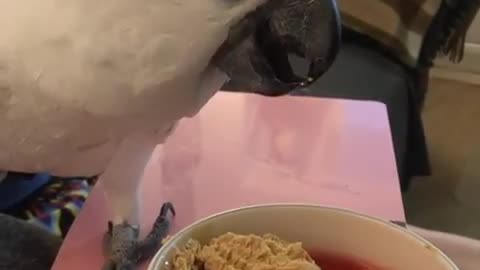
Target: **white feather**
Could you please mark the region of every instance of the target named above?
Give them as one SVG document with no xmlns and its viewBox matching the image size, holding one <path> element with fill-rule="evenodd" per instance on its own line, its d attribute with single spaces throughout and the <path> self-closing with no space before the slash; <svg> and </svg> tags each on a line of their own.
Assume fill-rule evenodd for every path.
<svg viewBox="0 0 480 270">
<path fill-rule="evenodd" d="M 20 1 L 0 0 L 0 97 L 0 170 L 11 170 L 28 172 L 47 171 L 62 176 L 94 175 L 103 171 L 122 140 L 132 132 L 162 131 L 184 116 L 193 114 L 211 96 L 200 93 L 198 86 L 211 57 L 225 39 L 230 26 L 266 0 L 227 1 L 223 0 L 101 0 L 24 0 Z"/>
<path fill-rule="evenodd" d="M 266 0 L 248 0 L 238 1 L 216 0 L 24 0 L 17 1 L 0 0 L 0 129 L 0 171 L 47 172 L 60 176 L 88 176 L 105 172 L 101 179 L 114 213 L 114 223 L 128 220 L 135 224 L 138 211 L 137 192 L 145 166 L 155 146 L 165 139 L 171 126 L 183 117 L 195 114 L 224 82 L 227 77 L 209 66 L 210 59 L 226 38 L 230 27 Z"/>
</svg>

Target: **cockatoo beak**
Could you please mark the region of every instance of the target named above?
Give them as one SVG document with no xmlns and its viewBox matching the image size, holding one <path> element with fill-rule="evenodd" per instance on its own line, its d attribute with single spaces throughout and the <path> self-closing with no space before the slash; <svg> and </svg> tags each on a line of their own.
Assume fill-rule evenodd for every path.
<svg viewBox="0 0 480 270">
<path fill-rule="evenodd" d="M 213 62 L 224 72 L 230 76 L 231 80 L 224 86 L 224 90 L 252 92 L 270 96 L 276 96 L 286 94 L 294 90 L 305 87 L 313 83 L 326 72 L 333 62 L 340 48 L 340 36 L 341 28 L 339 15 L 335 0 L 270 0 L 260 8 L 253 12 L 237 25 L 231 29 L 229 37 L 214 57 Z M 292 66 L 289 56 L 295 55 L 309 62 L 308 74 L 300 75 Z"/>
</svg>

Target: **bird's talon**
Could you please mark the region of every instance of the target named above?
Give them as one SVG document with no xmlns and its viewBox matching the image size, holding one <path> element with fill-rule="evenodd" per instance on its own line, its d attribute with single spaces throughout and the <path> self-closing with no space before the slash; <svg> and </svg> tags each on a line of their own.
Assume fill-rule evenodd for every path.
<svg viewBox="0 0 480 270">
<path fill-rule="evenodd" d="M 108 224 L 108 229 L 107 233 L 111 235 L 113 231 L 113 222 L 109 221 Z"/>
<path fill-rule="evenodd" d="M 167 216 L 170 211 L 174 217 L 176 214 L 175 209 L 172 203 L 171 202 L 167 202 L 162 205 L 160 213 L 160 216 L 165 217 Z"/>
<path fill-rule="evenodd" d="M 170 226 L 169 212 L 175 215 L 175 210 L 172 204 L 168 202 L 162 205 L 159 215 L 155 221 L 149 234 L 143 240 L 139 241 L 139 230 L 138 226 L 129 224 L 126 222 L 116 225 L 111 222 L 108 223 L 108 229 L 105 234 L 104 243 L 104 255 L 108 258 L 102 270 L 133 270 L 137 264 L 152 257 L 161 246 L 163 239 L 167 236 Z"/>
</svg>

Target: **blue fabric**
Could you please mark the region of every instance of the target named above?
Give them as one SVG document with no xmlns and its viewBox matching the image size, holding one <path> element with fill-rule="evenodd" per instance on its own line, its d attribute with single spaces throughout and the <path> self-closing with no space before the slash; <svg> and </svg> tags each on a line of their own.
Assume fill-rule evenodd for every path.
<svg viewBox="0 0 480 270">
<path fill-rule="evenodd" d="M 36 191 L 38 190 L 46 184 L 51 180 L 51 176 L 46 173 L 34 174 L 8 173 L 6 179 L 0 183 L 0 211 L 6 210 L 12 207 L 21 202 Z"/>
</svg>

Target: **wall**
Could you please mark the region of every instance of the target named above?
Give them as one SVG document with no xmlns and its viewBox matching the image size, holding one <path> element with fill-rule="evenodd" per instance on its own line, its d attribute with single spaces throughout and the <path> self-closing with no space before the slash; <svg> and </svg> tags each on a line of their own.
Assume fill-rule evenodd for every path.
<svg viewBox="0 0 480 270">
<path fill-rule="evenodd" d="M 467 36 L 467 42 L 473 43 L 480 44 L 480 15 L 478 15 L 473 23 Z"/>
<path fill-rule="evenodd" d="M 437 69 L 434 69 L 433 76 L 448 79 L 457 80 L 473 84 L 480 85 L 480 14 L 478 14 L 467 35 L 467 43 L 465 47 L 464 58 L 462 62 L 458 64 L 454 64 L 446 59 L 437 59 L 436 64 Z"/>
</svg>

